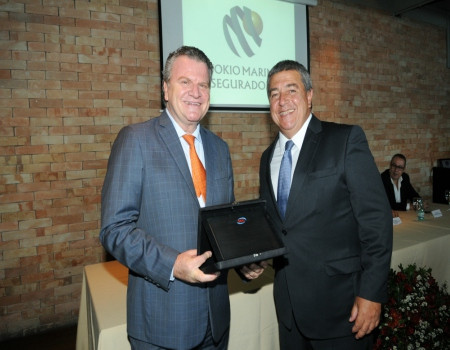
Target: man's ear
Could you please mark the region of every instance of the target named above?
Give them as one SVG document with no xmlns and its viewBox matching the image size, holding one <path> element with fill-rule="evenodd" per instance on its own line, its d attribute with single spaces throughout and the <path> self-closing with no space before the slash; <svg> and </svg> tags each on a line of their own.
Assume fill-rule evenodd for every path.
<svg viewBox="0 0 450 350">
<path fill-rule="evenodd" d="M 163 89 L 164 93 L 163 98 L 164 96 L 164 101 L 166 101 L 167 103 L 168 99 L 168 87 L 166 82 L 163 82 Z"/>
<path fill-rule="evenodd" d="M 312 103 L 313 93 L 313 89 L 311 88 L 308 92 L 307 90 L 307 94 L 308 108 L 311 109 L 312 109 Z"/>
</svg>

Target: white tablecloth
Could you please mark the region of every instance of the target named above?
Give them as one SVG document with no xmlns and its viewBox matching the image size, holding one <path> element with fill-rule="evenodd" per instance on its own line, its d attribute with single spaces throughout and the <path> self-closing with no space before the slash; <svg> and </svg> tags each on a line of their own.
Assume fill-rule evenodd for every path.
<svg viewBox="0 0 450 350">
<path fill-rule="evenodd" d="M 86 266 L 84 272 L 78 327 L 76 350 L 129 350 L 130 346 L 127 339 L 126 326 L 126 309 L 127 269 L 118 262 L 114 261 Z M 232 270 L 229 276 L 229 286 L 231 309 L 231 318 L 229 350 L 278 350 L 278 328 L 272 294 L 273 270 L 268 270 L 257 280 L 244 284 Z M 431 267 L 435 277 L 439 282 L 450 281 L 449 255 L 450 247 L 450 211 L 446 211 L 449 206 L 432 204 L 433 209 L 440 208 L 444 217 L 434 219 L 431 214 L 426 214 L 425 221 L 418 222 L 414 212 L 400 212 L 401 224 L 394 226 L 394 248 L 391 267 L 396 268 L 401 263 L 405 266 L 410 263 L 415 263 L 419 266 Z"/>
<path fill-rule="evenodd" d="M 116 261 L 85 266 L 84 272 L 78 326 L 76 350 L 129 350 L 130 346 L 127 339 L 126 324 L 126 294 L 128 274 L 128 269 Z M 278 349 L 278 328 L 272 296 L 273 292 L 273 270 L 269 269 L 258 279 L 248 283 L 243 283 L 233 270 L 229 272 L 229 286 L 231 314 L 230 339 L 228 349 L 240 350 L 244 349 L 273 350 Z"/>
<path fill-rule="evenodd" d="M 440 209 L 443 216 L 434 218 L 431 213 L 425 213 L 425 221 L 418 221 L 415 211 L 402 212 L 398 212 L 402 223 L 394 226 L 394 240 L 391 267 L 397 270 L 400 263 L 404 266 L 415 263 L 420 267 L 426 266 L 432 269 L 432 274 L 440 284 L 446 282 L 449 289 L 450 275 L 449 253 L 450 249 L 450 211 L 447 210 L 448 206 L 440 204 L 432 204 L 430 209 Z"/>
</svg>

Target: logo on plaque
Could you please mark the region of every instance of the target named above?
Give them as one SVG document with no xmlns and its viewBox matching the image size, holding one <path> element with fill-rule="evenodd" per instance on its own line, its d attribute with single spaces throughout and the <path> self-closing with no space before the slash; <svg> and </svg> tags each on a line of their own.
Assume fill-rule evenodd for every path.
<svg viewBox="0 0 450 350">
<path fill-rule="evenodd" d="M 236 223 L 239 225 L 245 224 L 247 220 L 245 217 L 241 217 L 237 219 Z"/>
</svg>

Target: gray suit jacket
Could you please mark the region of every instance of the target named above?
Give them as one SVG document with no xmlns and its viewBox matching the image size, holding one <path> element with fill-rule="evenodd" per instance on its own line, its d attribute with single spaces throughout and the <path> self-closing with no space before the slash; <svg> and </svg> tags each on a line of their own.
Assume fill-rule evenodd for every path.
<svg viewBox="0 0 450 350">
<path fill-rule="evenodd" d="M 267 201 L 267 208 L 274 225 L 282 237 L 288 251 L 286 255 L 274 260 L 275 271 L 274 296 L 279 321 L 291 329 L 294 319 L 305 336 L 320 339 L 351 335 L 352 324 L 348 321 L 355 297 L 359 296 L 377 302 L 385 301 L 392 246 L 392 216 L 380 177 L 361 127 L 322 122 L 313 116 L 308 128 L 295 170 L 284 220 L 279 215 L 270 175 L 270 165 L 276 141 L 262 154 L 260 172 L 260 196 Z"/>
<path fill-rule="evenodd" d="M 142 123 L 127 126 L 120 131 L 112 148 L 102 192 L 102 225 L 100 238 L 105 249 L 130 270 L 127 297 L 127 310 L 128 334 L 133 337 L 159 346 L 180 349 L 192 348 L 204 338 L 210 315 L 213 337 L 218 340 L 229 327 L 230 314 L 228 293 L 225 273 L 213 283 L 191 285 L 178 280 L 170 281 L 171 272 L 177 256 L 180 252 L 196 248 L 199 206 L 188 165 L 175 129 L 167 114 L 163 112 L 161 116 Z M 207 206 L 234 202 L 233 177 L 229 149 L 225 142 L 208 130 L 201 128 L 201 135 L 204 148 L 207 178 Z"/>
</svg>

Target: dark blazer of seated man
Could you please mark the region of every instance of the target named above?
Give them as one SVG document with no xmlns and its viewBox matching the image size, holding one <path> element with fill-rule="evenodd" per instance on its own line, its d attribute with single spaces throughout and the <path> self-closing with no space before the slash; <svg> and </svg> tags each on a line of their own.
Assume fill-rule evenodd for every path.
<svg viewBox="0 0 450 350">
<path fill-rule="evenodd" d="M 392 158 L 390 164 L 390 168 L 385 170 L 381 175 L 381 176 L 389 202 L 392 210 L 404 211 L 406 210 L 408 199 L 411 203 L 414 197 L 421 197 L 411 184 L 409 175 L 404 172 L 406 167 L 406 157 L 401 154 L 395 154 Z"/>
</svg>

